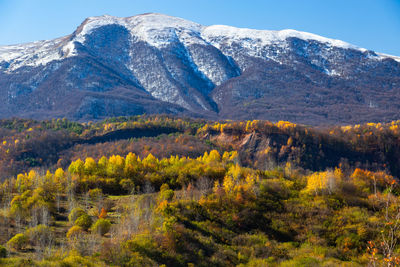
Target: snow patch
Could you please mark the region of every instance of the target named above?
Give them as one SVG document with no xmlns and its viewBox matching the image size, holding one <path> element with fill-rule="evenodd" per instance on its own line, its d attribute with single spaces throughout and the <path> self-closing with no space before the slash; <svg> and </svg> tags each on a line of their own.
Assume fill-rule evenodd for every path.
<svg viewBox="0 0 400 267">
<path fill-rule="evenodd" d="M 212 25 L 214 26 L 205 27 L 201 34 L 205 39 L 209 40 L 232 41 L 243 42 L 250 47 L 257 45 L 268 46 L 277 43 L 281 43 L 285 41 L 289 38 L 297 38 L 305 40 L 312 40 L 327 44 L 331 46 L 347 49 L 355 49 L 364 52 L 367 50 L 342 41 L 323 37 L 315 34 L 304 32 L 289 29 L 278 31 L 262 30 L 258 30 L 243 28 L 239 28 L 222 25 Z"/>
<path fill-rule="evenodd" d="M 400 57 L 398 56 L 389 55 L 382 53 L 375 53 L 382 59 L 390 58 L 398 62 L 400 62 Z"/>
<path fill-rule="evenodd" d="M 327 75 L 332 76 L 341 76 L 341 74 L 335 70 L 334 69 L 328 70 L 330 69 L 324 69 L 324 71 Z"/>
<path fill-rule="evenodd" d="M 101 26 L 115 24 L 123 26 L 130 31 L 133 38 L 138 41 L 143 41 L 158 48 L 162 48 L 179 39 L 186 45 L 193 43 L 193 39 L 197 39 L 196 43 L 203 41 L 199 38 L 199 34 L 203 26 L 199 24 L 190 21 L 175 17 L 159 14 L 150 13 L 126 18 L 122 18 L 106 15 L 98 17 L 89 17 L 84 23 L 81 31 L 76 34 L 73 40 L 84 44 L 86 34 L 87 36 L 89 34 L 95 29 Z"/>
<path fill-rule="evenodd" d="M 58 47 L 62 43 L 63 38 L 53 40 L 49 41 L 36 41 L 36 42 L 18 45 L 0 46 L 0 62 L 5 62 L 10 63 L 6 71 L 12 71 L 24 66 L 34 66 L 45 65 L 50 62 L 61 58 Z"/>
<path fill-rule="evenodd" d="M 75 46 L 76 42 L 83 44 L 87 37 L 93 30 L 102 26 L 115 24 L 123 26 L 130 31 L 132 41 L 142 41 L 159 49 L 169 46 L 174 42 L 181 42 L 186 48 L 194 44 L 211 45 L 219 49 L 233 44 L 238 43 L 243 54 L 259 57 L 269 58 L 279 62 L 279 50 L 271 53 L 267 48 L 273 45 L 283 49 L 287 48 L 287 39 L 293 37 L 305 40 L 312 40 L 323 43 L 331 47 L 337 47 L 345 49 L 355 49 L 363 52 L 367 50 L 339 40 L 331 39 L 305 32 L 290 30 L 273 31 L 239 28 L 221 25 L 205 26 L 180 18 L 159 14 L 150 13 L 126 18 L 122 18 L 106 15 L 98 17 L 88 17 L 73 35 L 48 41 L 39 41 L 20 45 L 0 46 L 0 69 L 8 73 L 24 66 L 30 66 L 34 67 L 47 64 L 55 60 L 60 60 L 67 57 L 77 56 L 78 52 Z M 400 57 L 393 56 L 377 53 L 377 56 L 370 59 L 381 60 L 389 57 L 400 63 Z M 225 54 L 231 55 L 233 51 L 224 51 Z M 219 80 L 215 77 L 208 77 L 214 81 Z M 208 76 L 213 75 L 202 70 Z"/>
</svg>

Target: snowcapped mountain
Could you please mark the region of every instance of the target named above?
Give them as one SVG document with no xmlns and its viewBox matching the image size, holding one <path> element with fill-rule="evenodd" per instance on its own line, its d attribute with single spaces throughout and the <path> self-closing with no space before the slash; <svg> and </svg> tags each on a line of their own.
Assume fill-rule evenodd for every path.
<svg viewBox="0 0 400 267">
<path fill-rule="evenodd" d="M 71 35 L 49 41 L 41 41 L 25 44 L 0 47 L 0 99 L 3 104 L 0 110 L 1 117 L 18 116 L 38 118 L 63 117 L 86 120 L 112 116 L 148 113 L 168 113 L 217 118 L 288 120 L 310 124 L 331 123 L 350 123 L 367 121 L 399 119 L 400 104 L 400 58 L 373 52 L 344 42 L 293 30 L 274 31 L 243 29 L 219 25 L 205 26 L 179 18 L 158 14 L 144 14 L 126 18 L 106 16 L 88 18 Z"/>
</svg>

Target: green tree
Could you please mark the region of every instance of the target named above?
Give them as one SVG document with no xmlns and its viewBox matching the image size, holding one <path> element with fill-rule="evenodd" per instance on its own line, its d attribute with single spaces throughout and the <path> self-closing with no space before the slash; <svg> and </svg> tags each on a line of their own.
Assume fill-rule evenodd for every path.
<svg viewBox="0 0 400 267">
<path fill-rule="evenodd" d="M 13 237 L 7 242 L 7 245 L 13 249 L 18 250 L 22 250 L 26 248 L 29 242 L 29 240 L 28 236 L 22 233 L 18 233 L 20 234 L 17 234 Z"/>
<path fill-rule="evenodd" d="M 111 222 L 107 219 L 98 219 L 93 225 L 91 229 L 93 233 L 94 232 L 97 233 L 103 236 L 104 235 L 110 231 L 111 226 Z"/>
<path fill-rule="evenodd" d="M 90 228 L 92 224 L 92 220 L 90 216 L 86 214 L 84 214 L 80 216 L 80 217 L 75 220 L 75 225 L 82 227 L 82 229 L 86 230 L 86 231 Z"/>
</svg>

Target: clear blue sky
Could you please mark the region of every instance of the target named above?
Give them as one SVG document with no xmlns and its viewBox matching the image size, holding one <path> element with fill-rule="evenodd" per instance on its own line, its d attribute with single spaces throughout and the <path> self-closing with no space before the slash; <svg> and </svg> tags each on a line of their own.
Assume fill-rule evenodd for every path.
<svg viewBox="0 0 400 267">
<path fill-rule="evenodd" d="M 157 12 L 180 17 L 206 25 L 219 24 L 250 28 L 275 30 L 286 29 L 294 29 L 313 33 L 328 37 L 342 40 L 371 50 L 400 56 L 400 0 L 246 0 L 199 0 L 195 1 L 189 0 L 63 0 L 0 0 L 0 45 L 13 44 L 38 40 L 51 39 L 72 33 L 76 28 L 86 17 L 107 14 L 117 16 L 129 16 L 149 12 Z"/>
</svg>

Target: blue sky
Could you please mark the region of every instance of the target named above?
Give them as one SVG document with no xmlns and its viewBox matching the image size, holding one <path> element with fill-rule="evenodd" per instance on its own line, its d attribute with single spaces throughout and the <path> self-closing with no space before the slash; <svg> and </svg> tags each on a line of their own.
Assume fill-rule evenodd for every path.
<svg viewBox="0 0 400 267">
<path fill-rule="evenodd" d="M 0 45 L 13 44 L 38 40 L 51 39 L 72 33 L 86 17 L 107 14 L 117 16 L 129 16 L 149 12 L 156 12 L 184 18 L 206 25 L 219 24 L 250 28 L 275 30 L 286 29 L 294 29 L 313 33 L 328 37 L 342 40 L 371 50 L 400 56 L 400 0 L 270 0 L 249 0 L 245 1 L 229 0 L 116 0 L 0 0 Z"/>
</svg>

